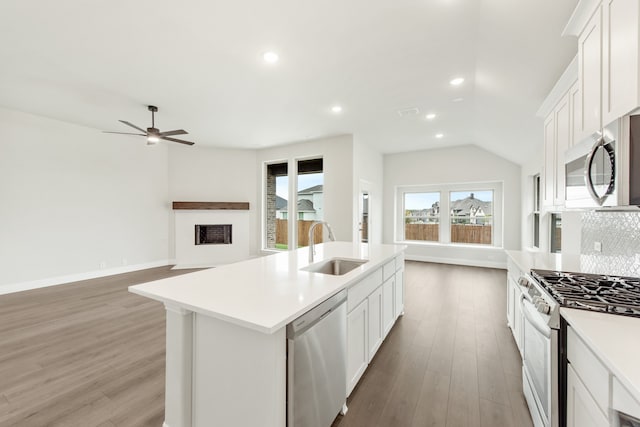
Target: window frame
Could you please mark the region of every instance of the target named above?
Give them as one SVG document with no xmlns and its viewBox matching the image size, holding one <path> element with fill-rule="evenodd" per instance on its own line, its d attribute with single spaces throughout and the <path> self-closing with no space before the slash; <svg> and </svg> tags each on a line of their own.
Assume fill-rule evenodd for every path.
<svg viewBox="0 0 640 427">
<path fill-rule="evenodd" d="M 541 193 L 541 174 L 540 173 L 533 175 L 533 199 L 532 222 L 532 227 L 531 232 L 532 234 L 531 247 L 535 249 L 540 249 L 540 238 L 541 218 L 541 214 L 540 209 L 541 203 L 540 199 Z"/>
<path fill-rule="evenodd" d="M 504 185 L 502 181 L 490 181 L 488 182 L 475 182 L 417 185 L 400 185 L 395 187 L 394 232 L 394 242 L 408 245 L 427 246 L 459 246 L 482 249 L 487 248 L 491 249 L 504 248 L 503 233 L 504 225 L 503 212 L 504 198 L 503 189 Z M 493 191 L 493 215 L 492 244 L 460 243 L 451 243 L 450 193 L 459 191 L 472 192 Z M 435 193 L 440 192 L 439 241 L 426 241 L 406 240 L 404 232 L 404 198 L 406 193 Z"/>
<path fill-rule="evenodd" d="M 262 253 L 276 253 L 297 250 L 298 235 L 297 231 L 299 214 L 297 206 L 298 184 L 298 162 L 311 160 L 322 159 L 324 163 L 325 155 L 321 154 L 298 156 L 288 158 L 279 158 L 262 161 L 261 184 L 261 248 Z M 268 243 L 268 223 L 267 194 L 267 177 L 269 165 L 287 164 L 288 190 L 287 206 L 288 236 L 287 250 L 267 247 Z M 326 182 L 323 178 L 323 193 L 326 194 Z M 323 165 L 323 174 L 325 172 Z M 291 202 L 295 199 L 295 203 Z"/>
</svg>

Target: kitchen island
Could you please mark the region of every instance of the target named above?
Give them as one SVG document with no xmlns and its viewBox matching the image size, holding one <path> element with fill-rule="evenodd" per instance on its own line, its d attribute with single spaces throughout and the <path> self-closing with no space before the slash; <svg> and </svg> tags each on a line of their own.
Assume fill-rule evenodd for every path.
<svg viewBox="0 0 640 427">
<path fill-rule="evenodd" d="M 366 263 L 343 275 L 337 276 L 301 270 L 309 265 L 309 248 L 299 249 L 130 287 L 131 292 L 162 302 L 166 308 L 166 360 L 165 427 L 212 426 L 245 426 L 284 427 L 286 422 L 286 325 L 342 289 L 350 289 L 362 282 L 371 282 L 370 277 L 388 277 L 387 271 L 396 272 L 395 265 L 403 260 L 404 245 L 364 245 L 347 242 L 330 242 L 316 245 L 316 263 L 333 258 L 366 259 Z M 401 307 L 402 287 L 402 282 L 394 289 L 395 307 Z M 366 286 L 360 286 L 353 296 L 353 301 Z"/>
</svg>

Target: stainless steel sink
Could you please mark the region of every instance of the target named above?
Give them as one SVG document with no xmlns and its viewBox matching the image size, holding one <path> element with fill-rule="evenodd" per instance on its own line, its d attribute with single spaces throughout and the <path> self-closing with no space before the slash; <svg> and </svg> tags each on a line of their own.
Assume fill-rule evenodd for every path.
<svg viewBox="0 0 640 427">
<path fill-rule="evenodd" d="M 338 276 L 339 275 L 343 275 L 368 262 L 367 260 L 363 260 L 340 258 L 333 258 L 328 260 L 307 266 L 301 269 L 301 270 Z"/>
</svg>

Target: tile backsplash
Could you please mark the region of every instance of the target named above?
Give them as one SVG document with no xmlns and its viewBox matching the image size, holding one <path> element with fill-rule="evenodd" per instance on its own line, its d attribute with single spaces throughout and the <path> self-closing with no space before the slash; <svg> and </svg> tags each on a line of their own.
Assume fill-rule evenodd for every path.
<svg viewBox="0 0 640 427">
<path fill-rule="evenodd" d="M 640 277 L 640 212 L 604 212 L 590 211 L 582 214 L 581 249 L 581 264 L 585 272 L 627 276 Z M 601 252 L 596 251 L 595 247 L 599 241 L 601 245 Z"/>
</svg>

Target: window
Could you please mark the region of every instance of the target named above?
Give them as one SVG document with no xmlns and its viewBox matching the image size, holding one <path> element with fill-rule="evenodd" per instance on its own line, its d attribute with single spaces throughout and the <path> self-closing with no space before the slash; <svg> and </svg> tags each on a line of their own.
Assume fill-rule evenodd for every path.
<svg viewBox="0 0 640 427">
<path fill-rule="evenodd" d="M 296 174 L 290 173 L 289 162 L 285 161 L 270 163 L 265 166 L 264 216 L 265 220 L 264 249 L 287 250 L 291 248 L 308 246 L 308 233 L 313 222 L 324 218 L 323 205 L 324 187 L 323 158 L 315 158 L 295 161 Z M 314 237 L 316 242 L 323 242 L 323 229 L 317 226 Z"/>
<path fill-rule="evenodd" d="M 426 193 L 404 193 L 404 199 L 403 203 L 404 209 L 404 240 L 413 241 L 439 241 L 440 192 L 428 192 Z"/>
<path fill-rule="evenodd" d="M 561 245 L 562 235 L 561 230 L 562 226 L 561 221 L 561 213 L 551 213 L 551 218 L 550 225 L 551 223 L 550 244 L 550 253 L 561 253 Z"/>
<path fill-rule="evenodd" d="M 297 161 L 297 210 L 298 214 L 297 229 L 297 247 L 304 247 L 309 245 L 309 230 L 314 221 L 323 220 L 324 216 L 323 211 L 324 180 L 323 167 L 323 158 L 315 159 L 301 160 Z M 314 242 L 319 243 L 323 241 L 323 227 L 317 227 L 314 231 Z"/>
<path fill-rule="evenodd" d="M 486 190 L 484 191 L 454 191 L 450 192 L 450 227 L 451 243 L 457 243 L 491 245 L 493 236 L 492 232 L 493 228 L 493 200 L 494 196 L 492 190 Z"/>
<path fill-rule="evenodd" d="M 288 189 L 289 185 L 288 172 L 288 166 L 287 162 L 266 165 L 265 210 L 265 226 L 266 230 L 265 243 L 265 248 L 285 250 L 288 248 Z"/>
<path fill-rule="evenodd" d="M 534 196 L 533 205 L 533 247 L 538 248 L 540 247 L 540 205 L 541 183 L 540 174 L 533 176 L 533 198 Z"/>
<path fill-rule="evenodd" d="M 491 182 L 489 183 L 428 185 L 416 186 L 404 186 L 396 188 L 396 222 L 395 241 L 417 244 L 459 244 L 481 246 L 502 246 L 502 182 Z"/>
</svg>

